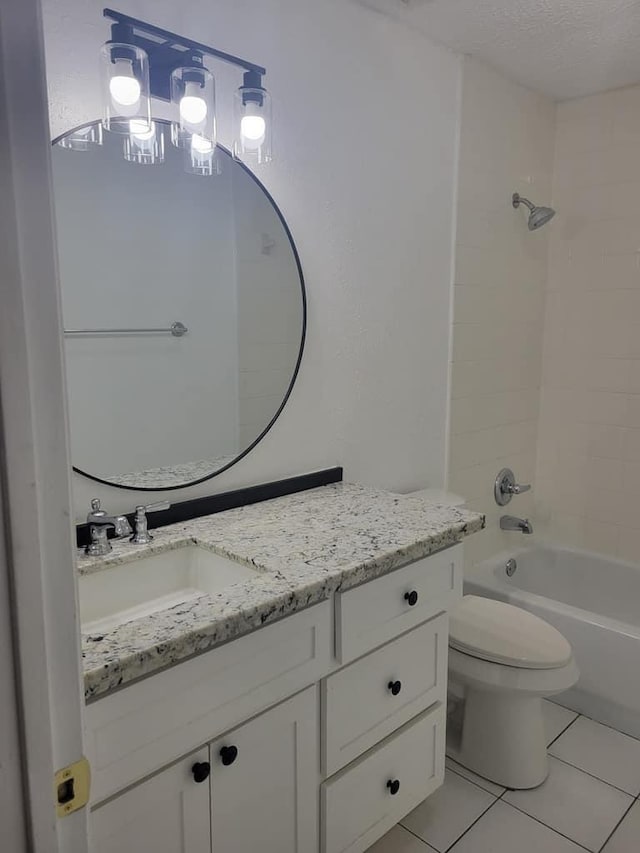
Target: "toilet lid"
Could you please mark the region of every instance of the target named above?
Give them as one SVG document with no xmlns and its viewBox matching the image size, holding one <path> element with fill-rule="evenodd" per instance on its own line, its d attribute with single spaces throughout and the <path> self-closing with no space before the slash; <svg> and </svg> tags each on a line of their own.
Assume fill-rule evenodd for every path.
<svg viewBox="0 0 640 853">
<path fill-rule="evenodd" d="M 542 619 L 522 609 L 503 602 L 467 594 L 451 614 L 449 645 L 461 652 L 487 661 L 523 668 L 540 669 L 561 667 L 570 661 L 572 653 L 571 646 L 561 633 Z"/>
</svg>

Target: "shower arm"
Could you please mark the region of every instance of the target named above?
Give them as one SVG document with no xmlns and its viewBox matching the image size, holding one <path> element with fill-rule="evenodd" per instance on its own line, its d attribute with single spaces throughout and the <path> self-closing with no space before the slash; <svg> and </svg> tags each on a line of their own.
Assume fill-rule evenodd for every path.
<svg viewBox="0 0 640 853">
<path fill-rule="evenodd" d="M 526 198 L 521 196 L 517 193 L 514 193 L 512 197 L 512 203 L 513 207 L 517 209 L 520 204 L 524 204 L 532 213 L 535 209 L 535 205 Z"/>
</svg>

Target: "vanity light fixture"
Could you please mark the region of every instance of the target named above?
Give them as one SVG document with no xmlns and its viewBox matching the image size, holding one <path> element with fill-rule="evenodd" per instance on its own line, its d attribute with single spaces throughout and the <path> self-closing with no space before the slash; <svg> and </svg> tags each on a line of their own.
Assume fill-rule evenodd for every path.
<svg viewBox="0 0 640 853">
<path fill-rule="evenodd" d="M 155 121 L 151 121 L 151 126 L 147 128 L 146 123 L 131 119 L 129 134 L 124 141 L 124 157 L 128 161 L 140 164 L 152 165 L 164 162 L 164 133 Z"/>
<path fill-rule="evenodd" d="M 214 176 L 222 173 L 222 164 L 219 150 L 210 140 L 197 134 L 193 134 L 191 141 L 191 145 L 185 153 L 185 163 L 184 167 L 187 172 L 202 176 Z"/>
<path fill-rule="evenodd" d="M 93 147 L 103 145 L 102 124 L 96 123 L 85 127 L 80 128 L 62 137 L 57 144 L 61 147 L 76 151 L 87 151 Z"/>
<path fill-rule="evenodd" d="M 128 29 L 116 24 L 112 29 L 113 40 L 101 47 L 100 56 L 104 93 L 104 109 L 103 126 L 107 131 L 128 135 L 130 131 L 130 123 L 135 122 L 138 127 L 147 131 L 151 129 L 151 112 L 149 71 L 148 56 L 144 49 L 133 44 L 127 44 L 123 40 L 127 38 Z"/>
<path fill-rule="evenodd" d="M 233 154 L 238 159 L 259 164 L 269 162 L 272 158 L 271 129 L 271 99 L 269 93 L 261 86 L 261 76 L 248 70 L 244 75 L 243 85 L 236 91 L 234 99 L 234 139 Z"/>
<path fill-rule="evenodd" d="M 201 176 L 219 174 L 220 161 L 216 154 L 216 113 L 214 76 L 204 63 L 205 55 L 238 67 L 244 71 L 243 85 L 235 92 L 233 153 L 237 159 L 259 164 L 272 160 L 271 98 L 262 84 L 266 69 L 248 61 L 110 9 L 104 9 L 104 16 L 111 21 L 111 39 L 100 49 L 105 104 L 103 125 L 106 130 L 123 134 L 125 158 L 138 163 L 159 163 L 164 159 L 164 136 L 152 119 L 151 99 L 155 98 L 172 104 L 171 142 L 185 151 L 185 169 Z"/>
<path fill-rule="evenodd" d="M 194 54 L 191 58 L 190 64 L 174 69 L 171 74 L 171 100 L 177 116 L 172 123 L 172 140 L 176 147 L 190 149 L 193 141 L 198 140 L 201 147 L 216 147 L 215 88 L 214 78 L 210 71 L 202 65 L 202 58 Z"/>
</svg>

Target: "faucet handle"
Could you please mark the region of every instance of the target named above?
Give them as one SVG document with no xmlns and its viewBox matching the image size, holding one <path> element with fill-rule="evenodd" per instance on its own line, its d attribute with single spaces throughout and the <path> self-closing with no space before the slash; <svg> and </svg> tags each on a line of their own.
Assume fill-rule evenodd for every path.
<svg viewBox="0 0 640 853">
<path fill-rule="evenodd" d="M 91 509 L 87 517 L 87 522 L 90 523 L 99 519 L 107 516 L 107 512 L 101 508 L 101 500 L 98 498 L 92 498 L 90 505 Z"/>
<path fill-rule="evenodd" d="M 171 505 L 167 500 L 146 505 L 140 505 L 136 507 L 135 514 L 135 533 L 131 536 L 130 541 L 136 544 L 147 544 L 152 541 L 153 537 L 148 530 L 146 513 L 169 509 Z"/>
<path fill-rule="evenodd" d="M 527 492 L 532 489 L 530 484 L 513 484 L 508 487 L 509 493 L 513 495 L 518 495 Z"/>
<path fill-rule="evenodd" d="M 504 506 L 510 502 L 513 496 L 528 492 L 531 488 L 531 484 L 517 484 L 515 476 L 512 470 L 508 468 L 503 468 L 497 475 L 494 485 L 494 496 L 496 503 L 500 506 Z"/>
</svg>

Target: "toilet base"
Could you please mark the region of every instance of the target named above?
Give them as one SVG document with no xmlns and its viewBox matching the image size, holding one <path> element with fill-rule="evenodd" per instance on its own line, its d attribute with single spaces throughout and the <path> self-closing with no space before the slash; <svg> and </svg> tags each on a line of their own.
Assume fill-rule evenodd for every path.
<svg viewBox="0 0 640 853">
<path fill-rule="evenodd" d="M 543 783 L 548 774 L 548 761 L 542 711 L 542 698 L 535 696 L 480 690 L 468 685 L 465 691 L 464 710 L 459 747 L 447 749 L 452 758 L 479 775 L 502 786 L 514 789 L 531 789 Z"/>
</svg>

